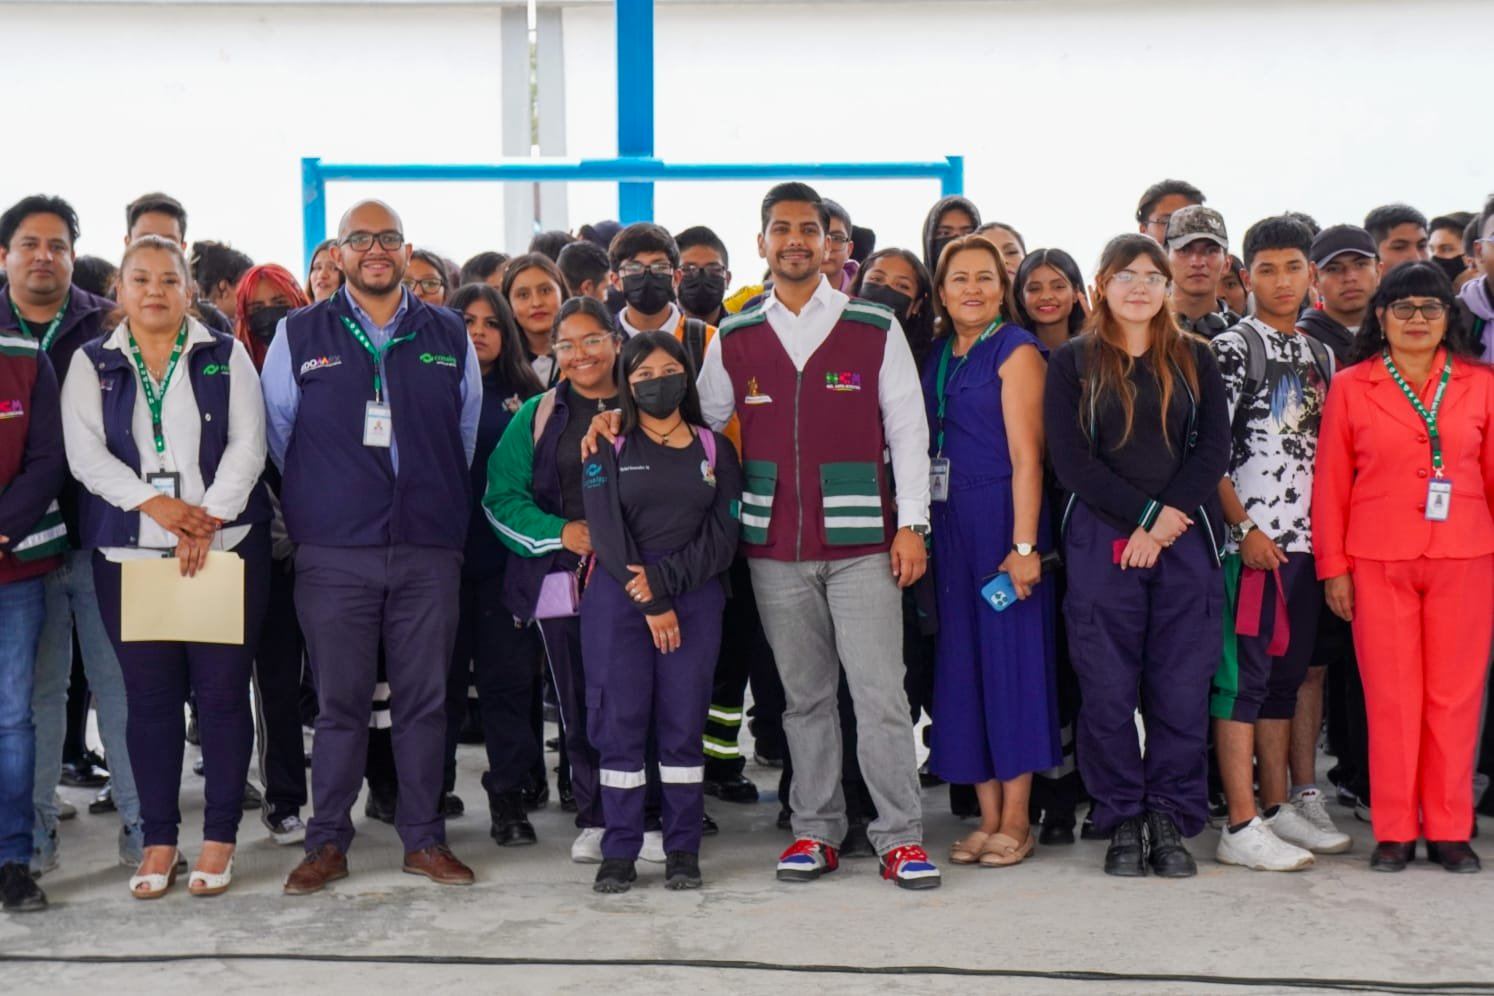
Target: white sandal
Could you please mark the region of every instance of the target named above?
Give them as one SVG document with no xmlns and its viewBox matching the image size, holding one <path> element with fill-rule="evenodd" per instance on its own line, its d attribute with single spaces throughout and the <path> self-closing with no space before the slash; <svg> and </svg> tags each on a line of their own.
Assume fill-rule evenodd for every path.
<svg viewBox="0 0 1494 996">
<path fill-rule="evenodd" d="M 222 873 L 212 873 L 199 870 L 193 870 L 190 877 L 188 889 L 191 895 L 197 897 L 207 897 L 219 895 L 227 891 L 232 881 L 232 876 L 234 856 L 230 855 L 229 860 Z"/>
<path fill-rule="evenodd" d="M 157 899 L 165 895 L 174 883 L 177 876 L 177 868 L 182 858 L 179 850 L 174 850 L 170 871 L 166 874 L 133 875 L 129 881 L 130 892 L 137 899 L 146 900 Z"/>
</svg>

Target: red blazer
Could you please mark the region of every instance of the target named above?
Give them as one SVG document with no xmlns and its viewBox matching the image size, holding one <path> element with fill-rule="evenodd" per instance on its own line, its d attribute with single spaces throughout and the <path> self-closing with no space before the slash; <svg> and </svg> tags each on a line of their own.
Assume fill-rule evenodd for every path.
<svg viewBox="0 0 1494 996">
<path fill-rule="evenodd" d="M 1316 456 L 1312 508 L 1313 547 L 1318 577 L 1325 580 L 1351 571 L 1356 557 L 1389 562 L 1423 557 L 1452 559 L 1494 554 L 1494 368 L 1457 356 L 1439 416 L 1445 476 L 1453 482 L 1452 502 L 1448 521 L 1431 523 L 1424 516 L 1429 480 L 1432 476 L 1431 453 L 1425 426 L 1378 356 L 1345 369 L 1334 377 L 1324 410 Z M 1429 409 L 1441 376 L 1442 352 L 1420 397 Z"/>
</svg>

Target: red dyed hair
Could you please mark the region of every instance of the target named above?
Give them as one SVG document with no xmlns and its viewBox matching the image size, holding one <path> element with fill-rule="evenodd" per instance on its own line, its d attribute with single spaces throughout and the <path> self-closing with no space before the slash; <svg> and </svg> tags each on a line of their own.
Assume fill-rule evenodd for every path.
<svg viewBox="0 0 1494 996">
<path fill-rule="evenodd" d="M 249 304 L 258 289 L 261 281 L 268 281 L 289 300 L 292 308 L 306 307 L 311 303 L 305 292 L 291 273 L 277 264 L 272 263 L 254 266 L 245 273 L 238 283 L 236 291 L 237 315 L 235 325 L 235 337 L 244 344 L 254 362 L 257 369 L 261 367 L 269 344 L 257 339 L 250 332 L 248 318 Z"/>
</svg>

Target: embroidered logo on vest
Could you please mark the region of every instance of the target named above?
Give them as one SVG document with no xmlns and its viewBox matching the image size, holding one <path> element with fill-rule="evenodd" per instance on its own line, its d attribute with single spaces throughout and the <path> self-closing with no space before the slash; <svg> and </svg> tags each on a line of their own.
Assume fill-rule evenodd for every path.
<svg viewBox="0 0 1494 996">
<path fill-rule="evenodd" d="M 758 380 L 754 377 L 750 377 L 747 383 L 747 392 L 743 402 L 748 405 L 759 405 L 773 402 L 771 396 L 760 393 L 759 389 Z"/>
<path fill-rule="evenodd" d="M 0 401 L 0 420 L 19 418 L 25 414 L 23 405 L 20 399 L 5 401 Z"/>
<path fill-rule="evenodd" d="M 838 372 L 834 371 L 826 371 L 825 380 L 827 389 L 839 392 L 853 392 L 862 390 L 861 374 L 847 371 Z"/>
<path fill-rule="evenodd" d="M 214 363 L 210 363 L 205 366 L 202 371 L 203 375 L 207 376 L 220 375 L 229 375 L 230 369 L 228 365 L 219 365 Z"/>
<path fill-rule="evenodd" d="M 301 365 L 300 374 L 303 376 L 312 371 L 341 365 L 340 354 L 331 356 L 323 356 L 309 359 Z"/>
<path fill-rule="evenodd" d="M 419 359 L 424 364 L 434 364 L 446 367 L 455 368 L 458 366 L 457 358 L 452 355 L 444 354 L 422 353 Z"/>
</svg>

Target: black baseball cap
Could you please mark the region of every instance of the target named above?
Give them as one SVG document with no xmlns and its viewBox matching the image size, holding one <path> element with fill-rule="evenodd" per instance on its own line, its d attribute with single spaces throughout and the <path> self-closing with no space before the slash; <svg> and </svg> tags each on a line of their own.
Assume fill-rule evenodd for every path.
<svg viewBox="0 0 1494 996">
<path fill-rule="evenodd" d="M 1349 253 L 1374 258 L 1378 257 L 1377 245 L 1371 235 L 1362 227 L 1344 224 L 1332 226 L 1321 231 L 1312 241 L 1309 254 L 1311 262 L 1320 268 L 1341 254 Z"/>
</svg>

